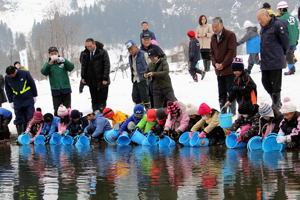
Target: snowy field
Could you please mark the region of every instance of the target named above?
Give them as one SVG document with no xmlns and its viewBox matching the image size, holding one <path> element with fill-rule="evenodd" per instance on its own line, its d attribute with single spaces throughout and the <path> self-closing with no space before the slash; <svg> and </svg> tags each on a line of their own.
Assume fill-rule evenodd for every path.
<svg viewBox="0 0 300 200">
<path fill-rule="evenodd" d="M 177 72 L 171 73 L 171 77 L 175 95 L 180 102 L 187 103 L 191 103 L 197 106 L 204 102 L 213 107 L 218 109 L 218 99 L 217 78 L 213 69 L 205 75 L 205 79 L 196 83 L 194 82 L 188 72 Z M 111 82 L 107 104 L 107 106 L 115 110 L 119 110 L 132 115 L 134 104 L 131 98 L 132 84 L 130 78 L 130 69 L 127 69 L 127 75 L 118 70 L 114 81 L 115 71 L 110 74 Z M 80 78 L 76 77 L 74 72 L 71 76 L 71 81 L 73 93 L 72 94 L 72 108 L 77 109 L 86 114 L 92 111 L 91 106 L 89 91 L 88 87 L 85 87 L 83 93 L 79 95 L 79 84 Z M 282 87 L 282 99 L 287 96 L 296 102 L 300 101 L 300 82 L 299 78 L 300 72 L 300 64 L 296 63 L 296 74 L 289 76 L 283 76 Z M 52 100 L 49 82 L 48 80 L 36 81 L 38 90 L 38 97 L 35 107 L 41 107 L 43 114 L 49 112 L 53 113 L 53 109 Z M 266 102 L 271 103 L 271 99 L 264 89 L 261 82 L 261 75 L 259 66 L 255 65 L 251 75 L 257 85 L 258 91 L 258 103 L 263 101 Z M 171 63 L 170 68 L 172 71 L 176 71 L 176 69 L 181 68 L 182 64 L 176 63 Z M 116 54 L 112 54 L 111 57 L 112 68 L 114 68 L 115 64 L 118 60 Z M 12 122 L 10 124 L 11 132 L 15 134 L 15 127 Z M 9 103 L 4 103 L 2 106 L 11 110 Z M 297 57 L 300 61 L 300 51 L 297 49 Z M 244 60 L 244 63 L 247 63 L 247 56 L 243 56 Z"/>
</svg>

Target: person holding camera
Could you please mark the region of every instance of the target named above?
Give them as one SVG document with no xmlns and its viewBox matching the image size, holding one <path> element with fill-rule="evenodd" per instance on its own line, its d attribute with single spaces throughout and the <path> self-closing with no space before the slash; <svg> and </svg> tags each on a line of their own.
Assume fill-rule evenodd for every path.
<svg viewBox="0 0 300 200">
<path fill-rule="evenodd" d="M 43 66 L 41 70 L 41 73 L 46 76 L 49 76 L 50 83 L 53 102 L 55 116 L 57 116 L 57 111 L 60 104 L 63 104 L 65 107 L 70 108 L 71 106 L 71 92 L 72 92 L 69 79 L 68 72 L 71 72 L 74 68 L 74 64 L 72 63 L 68 60 L 60 56 L 59 53 L 58 49 L 55 47 L 50 47 L 48 50 L 49 55 L 49 59 Z"/>
</svg>

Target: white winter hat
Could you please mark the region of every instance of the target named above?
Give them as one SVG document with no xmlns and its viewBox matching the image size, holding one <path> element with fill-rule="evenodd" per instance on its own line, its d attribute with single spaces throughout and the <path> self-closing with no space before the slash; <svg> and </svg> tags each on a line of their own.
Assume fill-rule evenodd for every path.
<svg viewBox="0 0 300 200">
<path fill-rule="evenodd" d="M 189 115 L 197 115 L 198 113 L 198 109 L 195 105 L 191 104 L 186 104 L 186 113 Z"/>
<path fill-rule="evenodd" d="M 277 10 L 280 9 L 284 8 L 288 8 L 288 3 L 285 1 L 280 1 L 277 5 Z"/>
<path fill-rule="evenodd" d="M 283 102 L 284 102 L 280 110 L 281 113 L 284 114 L 295 112 L 297 111 L 297 106 L 293 103 L 292 102 L 290 99 L 291 98 L 285 97 L 287 98 L 284 98 Z"/>
<path fill-rule="evenodd" d="M 274 113 L 270 105 L 266 103 L 261 103 L 259 106 L 259 112 L 260 116 L 265 117 L 274 117 Z"/>
<path fill-rule="evenodd" d="M 243 23 L 245 24 L 243 26 L 245 29 L 249 27 L 254 27 L 255 26 L 251 21 L 247 20 Z"/>
<path fill-rule="evenodd" d="M 64 117 L 68 115 L 69 115 L 69 111 L 65 106 L 61 104 L 58 109 L 57 111 L 57 115 L 60 117 Z"/>
</svg>

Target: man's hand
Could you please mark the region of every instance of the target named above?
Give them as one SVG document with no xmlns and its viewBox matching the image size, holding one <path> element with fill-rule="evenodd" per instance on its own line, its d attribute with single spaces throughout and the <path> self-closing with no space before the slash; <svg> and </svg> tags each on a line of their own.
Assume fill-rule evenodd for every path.
<svg viewBox="0 0 300 200">
<path fill-rule="evenodd" d="M 220 71 L 224 69 L 222 68 L 224 68 L 222 64 L 217 63 L 216 65 L 216 69 Z"/>
<path fill-rule="evenodd" d="M 147 78 L 152 77 L 154 73 L 152 72 L 148 72 L 150 73 L 145 74 L 145 78 Z"/>
<path fill-rule="evenodd" d="M 87 84 L 86 83 L 85 79 L 81 79 L 81 81 L 83 84 Z"/>
<path fill-rule="evenodd" d="M 104 85 L 108 85 L 108 81 L 102 81 L 103 86 Z"/>
</svg>

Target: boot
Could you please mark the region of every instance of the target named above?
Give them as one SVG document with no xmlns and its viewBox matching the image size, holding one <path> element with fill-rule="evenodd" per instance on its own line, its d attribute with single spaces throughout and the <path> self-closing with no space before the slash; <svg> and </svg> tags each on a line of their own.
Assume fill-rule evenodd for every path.
<svg viewBox="0 0 300 200">
<path fill-rule="evenodd" d="M 204 67 L 206 72 L 210 71 L 210 63 L 211 65 L 210 60 L 204 60 Z"/>
<path fill-rule="evenodd" d="M 20 135 L 24 132 L 23 125 L 24 124 L 17 124 L 16 127 L 18 135 Z"/>
<path fill-rule="evenodd" d="M 279 111 L 282 105 L 281 101 L 281 97 L 280 92 L 278 93 L 273 93 L 271 94 L 272 102 L 272 108 L 275 110 Z"/>
</svg>

